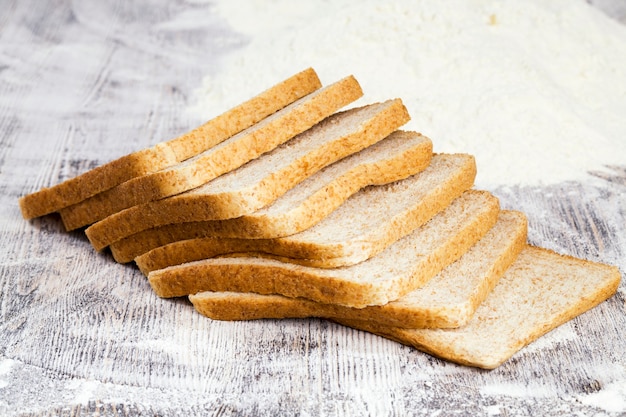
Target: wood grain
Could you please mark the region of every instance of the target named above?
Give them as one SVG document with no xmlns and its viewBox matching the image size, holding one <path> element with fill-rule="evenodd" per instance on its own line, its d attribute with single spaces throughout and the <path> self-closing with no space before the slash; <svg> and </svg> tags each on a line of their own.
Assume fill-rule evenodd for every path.
<svg viewBox="0 0 626 417">
<path fill-rule="evenodd" d="M 60 220 L 54 215 L 27 222 L 20 218 L 17 197 L 56 183 L 116 157 L 178 135 L 202 122 L 184 112 L 204 75 L 218 70 L 220 57 L 246 42 L 212 15 L 210 3 L 156 0 L 124 1 L 4 0 L 1 4 L 0 29 L 0 415 L 14 416 L 275 415 L 486 415 L 533 416 L 560 413 L 566 415 L 622 415 L 626 410 L 626 382 L 626 284 L 614 298 L 531 344 L 498 369 L 488 372 L 454 365 L 384 339 L 321 320 L 295 320 L 224 323 L 200 317 L 186 300 L 161 300 L 155 296 L 137 268 L 116 264 L 108 253 L 95 254 L 82 232 L 64 233 Z M 493 190 L 505 207 L 524 211 L 530 219 L 530 242 L 587 259 L 614 264 L 626 271 L 626 192 L 624 167 L 610 167 L 583 183 L 566 183 L 545 187 L 503 187 Z M 614 400 L 601 401 L 603 394 Z"/>
</svg>

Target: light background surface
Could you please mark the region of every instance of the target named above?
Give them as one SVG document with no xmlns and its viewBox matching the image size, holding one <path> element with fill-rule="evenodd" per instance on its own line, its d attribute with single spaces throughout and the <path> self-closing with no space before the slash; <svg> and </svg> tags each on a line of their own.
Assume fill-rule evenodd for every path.
<svg viewBox="0 0 626 417">
<path fill-rule="evenodd" d="M 145 415 L 508 415 L 623 415 L 626 411 L 626 284 L 622 283 L 617 295 L 597 308 L 564 325 L 527 347 L 498 369 L 489 372 L 458 366 L 384 339 L 321 320 L 295 320 L 222 323 L 200 317 L 186 300 L 158 300 L 135 267 L 116 264 L 109 254 L 95 254 L 82 232 L 66 233 L 55 215 L 24 222 L 16 205 L 19 196 L 59 182 L 119 156 L 178 135 L 202 122 L 188 110 L 205 74 L 216 74 L 223 56 L 248 42 L 216 16 L 210 3 L 194 1 L 63 1 L 5 0 L 0 3 L 0 309 L 0 415 L 14 416 Z M 530 220 L 529 241 L 561 252 L 626 268 L 626 172 L 624 166 L 609 170 L 592 182 L 566 182 L 544 187 L 504 186 L 491 189 L 500 199 L 503 207 L 524 211 Z M 603 0 L 596 4 L 622 23 L 626 17 L 624 2 Z"/>
</svg>

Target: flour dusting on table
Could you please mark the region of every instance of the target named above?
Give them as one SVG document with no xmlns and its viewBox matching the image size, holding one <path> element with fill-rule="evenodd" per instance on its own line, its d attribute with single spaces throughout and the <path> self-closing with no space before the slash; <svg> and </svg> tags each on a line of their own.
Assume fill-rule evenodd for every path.
<svg viewBox="0 0 626 417">
<path fill-rule="evenodd" d="M 402 98 L 413 119 L 404 128 L 418 131 L 432 138 L 437 152 L 465 152 L 477 156 L 479 185 L 540 185 L 572 180 L 590 179 L 589 171 L 603 170 L 605 164 L 624 165 L 626 155 L 626 28 L 580 0 L 505 2 L 486 0 L 468 2 L 459 0 L 433 1 L 392 0 L 383 3 L 373 0 L 328 2 L 275 0 L 271 2 L 256 0 L 242 4 L 236 1 L 216 1 L 216 12 L 236 31 L 250 37 L 248 45 L 231 53 L 223 62 L 217 74 L 204 80 L 191 111 L 205 118 L 213 117 L 257 92 L 306 67 L 314 67 L 325 85 L 353 73 L 362 85 L 365 95 L 356 105 L 398 97 Z"/>
<path fill-rule="evenodd" d="M 586 396 L 582 396 L 578 399 L 584 404 L 600 408 L 608 412 L 617 413 L 626 413 L 626 384 L 619 382 L 607 384 L 602 390 L 590 394 Z"/>
<path fill-rule="evenodd" d="M 10 359 L 4 359 L 0 361 L 0 389 L 7 387 L 9 385 L 8 376 L 9 375 L 15 361 L 14 361 Z"/>
</svg>

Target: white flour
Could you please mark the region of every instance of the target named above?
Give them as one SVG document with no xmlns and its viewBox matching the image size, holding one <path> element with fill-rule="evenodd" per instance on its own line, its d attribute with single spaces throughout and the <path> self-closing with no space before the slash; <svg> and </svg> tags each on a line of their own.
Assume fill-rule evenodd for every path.
<svg viewBox="0 0 626 417">
<path fill-rule="evenodd" d="M 400 0 L 322 1 L 257 0 L 244 2 L 228 0 L 215 2 L 215 10 L 234 30 L 250 37 L 249 45 L 226 56 L 217 75 L 206 78 L 192 111 L 206 118 L 212 117 L 291 74 L 310 66 L 316 69 L 324 85 L 350 74 L 355 74 L 366 94 L 356 105 L 398 97 L 402 98 L 413 119 L 403 128 L 419 131 L 432 138 L 437 152 L 465 152 L 477 156 L 479 185 L 534 185 L 589 178 L 587 171 L 602 170 L 606 164 L 623 165 L 626 158 L 626 28 L 593 9 L 581 0 L 533 0 L 529 1 L 461 0 L 427 1 Z"/>
<path fill-rule="evenodd" d="M 2 359 L 0 362 L 0 389 L 7 387 L 9 383 L 6 378 L 7 378 L 10 373 L 15 361 L 14 361 L 10 359 Z M 0 407 L 2 403 L 0 399 Z"/>
<path fill-rule="evenodd" d="M 579 401 L 586 405 L 593 406 L 604 410 L 608 412 L 617 413 L 622 413 L 626 412 L 626 384 L 620 382 L 608 383 L 602 390 L 587 395 L 587 396 L 579 396 Z"/>
</svg>

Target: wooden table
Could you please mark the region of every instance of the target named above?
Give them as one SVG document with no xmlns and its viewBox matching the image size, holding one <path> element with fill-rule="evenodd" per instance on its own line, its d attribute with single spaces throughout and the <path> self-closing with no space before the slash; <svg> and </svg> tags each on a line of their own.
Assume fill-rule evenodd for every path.
<svg viewBox="0 0 626 417">
<path fill-rule="evenodd" d="M 111 415 L 115 416 L 172 415 L 510 415 L 624 415 L 626 411 L 626 283 L 614 298 L 536 341 L 495 371 L 485 371 L 454 365 L 385 339 L 320 320 L 217 322 L 199 316 L 187 301 L 157 299 L 136 267 L 116 264 L 108 254 L 95 254 L 82 232 L 65 233 L 57 216 L 48 216 L 28 222 L 22 220 L 17 204 L 18 196 L 52 185 L 111 159 L 180 134 L 201 122 L 182 111 L 189 104 L 192 91 L 201 84 L 202 76 L 217 70 L 218 57 L 245 40 L 227 29 L 203 2 L 129 1 L 2 0 L 0 10 L 0 415 Z M 490 190 L 500 197 L 504 207 L 522 210 L 530 217 L 530 242 L 580 257 L 614 264 L 626 271 L 626 170 L 607 170 L 604 180 L 542 187 L 503 187 Z M 190 27 L 163 24 L 187 13 L 201 17 L 203 24 Z"/>
</svg>

